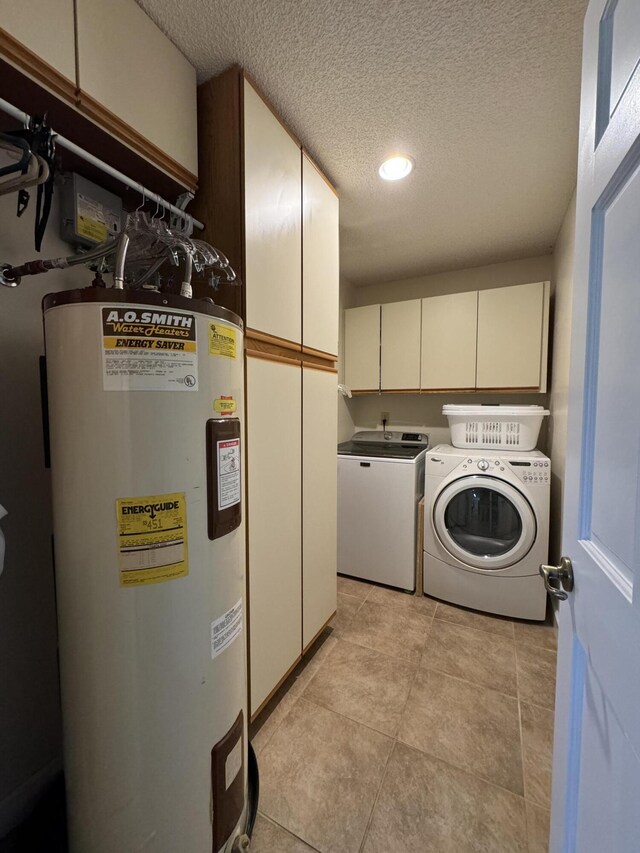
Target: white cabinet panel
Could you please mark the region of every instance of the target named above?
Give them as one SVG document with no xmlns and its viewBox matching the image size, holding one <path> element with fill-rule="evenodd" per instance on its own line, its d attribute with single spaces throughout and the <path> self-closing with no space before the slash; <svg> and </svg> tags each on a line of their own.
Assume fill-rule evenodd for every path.
<svg viewBox="0 0 640 853">
<path fill-rule="evenodd" d="M 478 329 L 476 388 L 537 388 L 546 389 L 546 361 L 547 347 L 549 282 L 538 282 L 529 284 L 479 291 L 478 302 Z"/>
<path fill-rule="evenodd" d="M 422 344 L 421 367 L 421 388 L 426 390 L 439 389 L 469 389 L 475 387 L 476 373 L 476 349 L 478 292 L 467 292 L 426 298 L 422 300 Z"/>
<path fill-rule="evenodd" d="M 196 72 L 192 65 L 133 0 L 76 0 L 77 10 L 79 88 L 192 173 L 197 175 L 197 135 Z"/>
<path fill-rule="evenodd" d="M 251 713 L 254 714 L 278 683 L 299 658 L 301 650 L 301 371 L 299 367 L 256 358 L 247 357 L 247 407 L 248 522 L 249 624 L 251 688 Z"/>
<path fill-rule="evenodd" d="M 417 390 L 420 386 L 421 307 L 420 299 L 386 304 L 381 305 L 381 363 L 380 384 L 382 390 Z"/>
<path fill-rule="evenodd" d="M 244 149 L 246 272 L 246 323 L 249 328 L 268 333 L 297 343 L 301 343 L 301 149 L 249 83 L 244 80 Z"/>
<path fill-rule="evenodd" d="M 380 305 L 371 305 L 345 310 L 344 352 L 345 384 L 353 390 L 378 390 L 380 379 Z"/>
<path fill-rule="evenodd" d="M 303 649 L 308 646 L 336 610 L 337 560 L 337 377 L 335 373 L 307 368 L 303 370 L 303 567 Z"/>
<path fill-rule="evenodd" d="M 0 26 L 18 41 L 71 81 L 75 82 L 74 0 L 31 0 L 24 2 L 17 0 L 0 0 Z"/>
<path fill-rule="evenodd" d="M 303 308 L 303 345 L 336 355 L 338 346 L 339 243 L 339 202 L 335 193 L 309 159 L 303 154 L 302 164 L 303 210 L 302 244 Z"/>
</svg>

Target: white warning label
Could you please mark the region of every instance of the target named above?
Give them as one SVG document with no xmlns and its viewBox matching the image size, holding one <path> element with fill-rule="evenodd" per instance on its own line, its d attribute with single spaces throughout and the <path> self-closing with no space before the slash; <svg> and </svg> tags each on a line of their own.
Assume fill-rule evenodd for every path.
<svg viewBox="0 0 640 853">
<path fill-rule="evenodd" d="M 218 509 L 222 510 L 240 503 L 241 497 L 240 454 L 240 438 L 217 441 L 218 463 Z"/>
<path fill-rule="evenodd" d="M 234 606 L 219 618 L 211 623 L 211 655 L 212 659 L 216 657 L 229 647 L 242 632 L 243 623 L 242 606 L 242 598 Z"/>
<path fill-rule="evenodd" d="M 195 315 L 174 311 L 129 309 L 102 307 L 101 328 L 103 344 L 103 389 L 109 391 L 198 391 L 198 363 Z"/>
</svg>

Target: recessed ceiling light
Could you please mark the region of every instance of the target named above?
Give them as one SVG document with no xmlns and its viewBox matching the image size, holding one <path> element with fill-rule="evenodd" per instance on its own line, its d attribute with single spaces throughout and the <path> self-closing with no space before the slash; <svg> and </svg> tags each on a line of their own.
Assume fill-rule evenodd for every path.
<svg viewBox="0 0 640 853">
<path fill-rule="evenodd" d="M 401 179 L 407 176 L 413 170 L 413 163 L 411 159 L 405 156 L 396 156 L 385 160 L 379 168 L 379 176 L 385 180 L 392 181 Z"/>
</svg>

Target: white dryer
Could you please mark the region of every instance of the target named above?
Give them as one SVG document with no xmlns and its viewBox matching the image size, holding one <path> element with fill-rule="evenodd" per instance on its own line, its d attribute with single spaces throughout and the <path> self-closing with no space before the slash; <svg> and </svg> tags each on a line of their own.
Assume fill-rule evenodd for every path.
<svg viewBox="0 0 640 853">
<path fill-rule="evenodd" d="M 538 565 L 547 562 L 548 554 L 550 486 L 551 472 L 550 460 L 539 451 L 524 452 L 457 448 L 439 444 L 427 453 L 425 471 L 424 557 L 423 568 L 425 594 L 477 610 L 525 619 L 540 620 L 545 619 L 547 595 Z"/>
</svg>

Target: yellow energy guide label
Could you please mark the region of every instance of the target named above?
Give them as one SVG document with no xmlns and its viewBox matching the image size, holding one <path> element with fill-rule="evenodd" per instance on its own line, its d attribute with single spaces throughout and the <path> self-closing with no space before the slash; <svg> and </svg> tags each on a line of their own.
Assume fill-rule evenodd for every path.
<svg viewBox="0 0 640 853">
<path fill-rule="evenodd" d="M 209 323 L 209 354 L 213 356 L 220 356 L 235 359 L 237 356 L 237 340 L 236 329 L 219 322 Z"/>
<path fill-rule="evenodd" d="M 196 317 L 192 314 L 170 310 L 111 307 L 102 307 L 101 312 L 101 326 L 103 349 L 103 390 L 111 391 L 198 391 L 198 359 L 196 333 Z"/>
<path fill-rule="evenodd" d="M 185 492 L 170 494 L 116 499 L 120 586 L 134 586 L 164 582 L 188 575 L 187 521 Z"/>
</svg>

